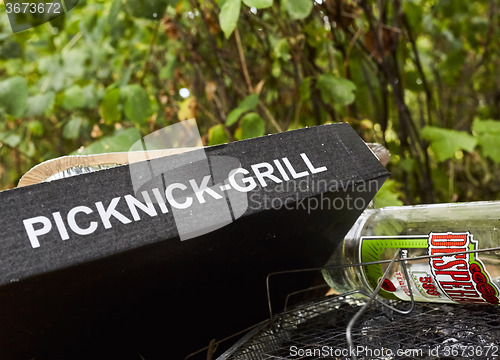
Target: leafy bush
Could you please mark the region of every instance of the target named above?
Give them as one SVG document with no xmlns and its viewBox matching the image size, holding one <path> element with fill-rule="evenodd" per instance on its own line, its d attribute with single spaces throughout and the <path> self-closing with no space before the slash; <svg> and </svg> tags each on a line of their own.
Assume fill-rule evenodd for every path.
<svg viewBox="0 0 500 360">
<path fill-rule="evenodd" d="M 500 108 L 498 23 L 497 1 L 393 0 L 383 2 L 343 0 L 208 0 L 83 0 L 66 15 L 33 29 L 12 35 L 6 16 L 0 18 L 0 185 L 3 189 L 15 186 L 20 176 L 34 165 L 48 159 L 68 154 L 126 150 L 140 136 L 176 122 L 196 117 L 206 146 L 331 122 L 348 122 L 365 141 L 385 144 L 392 153 L 389 169 L 393 174 L 381 197 L 388 204 L 483 200 L 500 198 Z"/>
</svg>

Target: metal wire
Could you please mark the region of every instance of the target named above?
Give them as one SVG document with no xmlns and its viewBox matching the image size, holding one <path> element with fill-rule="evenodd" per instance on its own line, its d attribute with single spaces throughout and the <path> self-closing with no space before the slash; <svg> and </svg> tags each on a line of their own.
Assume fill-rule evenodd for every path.
<svg viewBox="0 0 500 360">
<path fill-rule="evenodd" d="M 401 249 L 397 249 L 397 250 L 391 261 L 389 265 L 385 271 L 377 286 L 374 290 L 369 296 L 368 301 L 361 308 L 352 318 L 349 322 L 346 329 L 346 337 L 349 348 L 350 349 L 354 348 L 354 343 L 352 339 L 352 329 L 354 325 L 370 305 L 376 298 L 381 288 L 384 281 L 392 270 L 393 266 L 401 252 Z M 402 314 L 409 314 L 413 310 L 414 306 L 414 301 L 413 292 L 410 286 L 409 288 L 411 303 L 410 309 L 406 310 L 400 310 L 381 301 L 379 301 L 382 305 L 386 307 L 395 312 Z M 406 266 L 405 262 L 402 262 L 405 277 L 407 282 L 409 283 L 409 277 Z M 357 360 L 356 352 L 351 352 L 351 360 Z"/>
<path fill-rule="evenodd" d="M 361 316 L 362 314 L 375 298 L 380 290 L 384 281 L 392 270 L 393 264 L 394 266 L 395 261 L 399 255 L 400 249 L 398 249 L 384 273 L 377 286 L 369 297 L 368 301 L 361 308 L 351 319 L 348 324 L 346 330 L 346 336 L 348 344 L 350 349 L 354 348 L 354 344 L 352 340 L 352 327 Z M 353 352 L 351 356 L 352 360 L 357 360 L 357 356 Z"/>
<path fill-rule="evenodd" d="M 292 346 L 303 349 L 311 349 L 320 346 L 351 349 L 360 346 L 374 350 L 377 345 L 388 350 L 404 349 L 416 351 L 418 345 L 423 353 L 406 357 L 408 359 L 423 358 L 436 359 L 445 357 L 449 359 L 487 359 L 500 357 L 500 306 L 488 306 L 427 303 L 415 303 L 411 286 L 408 287 L 411 302 L 381 300 L 376 296 L 383 282 L 396 262 L 401 263 L 406 283 L 410 282 L 407 266 L 407 262 L 440 257 L 442 254 L 403 258 L 398 250 L 393 258 L 389 260 L 283 271 L 269 274 L 266 279 L 269 319 L 239 333 L 247 333 L 217 360 L 313 359 L 326 357 L 294 357 L 289 353 Z M 323 287 L 316 286 L 289 294 L 286 298 L 284 311 L 276 315 L 272 311 L 270 279 L 279 276 L 296 274 L 302 272 L 317 271 L 364 266 L 375 264 L 389 264 L 376 289 L 370 294 L 355 290 L 344 294 L 317 299 L 289 308 L 289 300 L 293 295 Z M 471 253 L 479 253 L 499 251 L 500 247 L 447 253 L 447 256 Z M 362 356 L 363 359 L 399 359 L 403 357 L 385 355 L 380 357 L 372 356 Z M 326 358 L 358 359 L 357 354 L 347 356 Z M 235 335 L 218 342 L 234 339 Z M 360 295 L 369 299 L 365 301 L 361 300 Z"/>
<path fill-rule="evenodd" d="M 315 290 L 324 288 L 326 289 L 330 287 L 326 284 L 324 284 L 322 285 L 314 286 L 304 289 L 289 293 L 290 294 L 287 294 L 285 301 L 284 308 L 283 312 L 286 312 L 288 309 L 288 305 L 289 301 L 292 296 L 301 294 Z"/>
<path fill-rule="evenodd" d="M 394 314 L 375 301 L 359 320 L 353 330 L 353 337 L 357 347 L 364 350 L 356 354 L 359 360 L 374 359 L 398 360 L 404 359 L 492 359 L 499 355 L 500 341 L 500 308 L 495 306 L 483 306 L 417 303 L 411 315 Z M 270 324 L 243 341 L 236 344 L 230 353 L 225 354 L 217 360 L 306 359 L 345 359 L 349 357 L 334 353 L 329 356 L 314 354 L 313 350 L 325 347 L 333 350 L 349 349 L 345 336 L 345 326 L 362 304 L 356 298 L 347 297 L 334 297 L 299 307 L 295 312 L 283 316 L 282 327 L 278 330 Z M 293 348 L 312 351 L 301 356 L 292 352 Z M 375 352 L 381 349 L 386 349 L 382 355 Z"/>
<path fill-rule="evenodd" d="M 271 296 L 270 281 L 271 277 L 274 277 L 282 275 L 287 275 L 306 272 L 316 272 L 324 270 L 338 270 L 347 268 L 369 266 L 367 265 L 387 264 L 392 262 L 394 260 L 377 260 L 379 261 L 367 262 L 363 262 L 351 264 L 330 265 L 326 265 L 322 267 L 311 268 L 293 269 L 270 273 L 266 278 L 266 287 L 269 316 L 270 321 L 272 321 L 273 315 Z M 413 261 L 442 257 L 442 254 L 437 254 L 433 255 L 426 255 L 395 259 L 395 262 L 402 262 L 402 264 Z M 451 256 L 463 254 L 480 253 L 496 251 L 500 251 L 500 247 L 495 247 L 493 248 L 481 249 L 453 252 L 447 253 L 446 256 Z"/>
</svg>

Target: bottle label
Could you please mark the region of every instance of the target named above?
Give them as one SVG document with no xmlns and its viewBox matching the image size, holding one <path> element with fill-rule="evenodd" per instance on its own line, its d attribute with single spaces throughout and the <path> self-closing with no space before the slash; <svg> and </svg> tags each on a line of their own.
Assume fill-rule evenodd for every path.
<svg viewBox="0 0 500 360">
<path fill-rule="evenodd" d="M 431 233 L 427 235 L 415 236 L 395 236 L 361 237 L 360 258 L 363 263 L 379 261 L 393 258 L 396 249 L 402 249 L 402 258 L 419 257 L 425 255 L 431 256 L 416 260 L 409 260 L 405 262 L 409 278 L 408 282 L 400 262 L 394 265 L 394 270 L 383 283 L 379 294 L 386 298 L 393 299 L 410 300 L 410 286 L 416 301 L 467 303 L 483 303 L 498 304 L 500 292 L 494 283 L 477 253 L 469 252 L 478 249 L 478 244 L 470 232 L 449 232 L 445 233 Z M 364 266 L 364 276 L 370 286 L 375 289 L 389 264 L 372 264 Z"/>
</svg>

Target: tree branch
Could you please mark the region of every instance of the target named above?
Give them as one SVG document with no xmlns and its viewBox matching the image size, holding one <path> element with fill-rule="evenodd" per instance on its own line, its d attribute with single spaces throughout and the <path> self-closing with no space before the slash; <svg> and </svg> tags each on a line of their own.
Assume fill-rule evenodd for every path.
<svg viewBox="0 0 500 360">
<path fill-rule="evenodd" d="M 249 93 L 253 93 L 254 91 L 250 77 L 244 53 L 243 47 L 241 41 L 240 34 L 238 28 L 236 27 L 234 32 L 235 36 L 235 39 L 241 64 L 242 65 L 242 69 Z"/>
</svg>

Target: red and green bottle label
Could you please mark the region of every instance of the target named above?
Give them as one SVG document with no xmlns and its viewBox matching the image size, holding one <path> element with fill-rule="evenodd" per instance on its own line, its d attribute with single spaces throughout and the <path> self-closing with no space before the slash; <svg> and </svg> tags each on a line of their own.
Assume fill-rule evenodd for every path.
<svg viewBox="0 0 500 360">
<path fill-rule="evenodd" d="M 462 253 L 468 251 L 473 251 L 477 249 L 477 243 L 470 232 L 449 232 L 445 233 L 432 233 L 420 236 L 408 236 L 362 237 L 361 242 L 360 254 L 362 263 L 391 259 L 396 249 L 402 249 L 402 258 L 408 258 L 431 254 L 431 257 L 406 262 L 410 282 L 407 281 L 400 263 L 394 264 L 394 269 L 382 285 L 379 295 L 391 299 L 410 300 L 410 286 L 416 301 L 471 303 L 483 303 L 498 304 L 500 291 L 492 281 L 484 265 L 479 258 L 478 253 Z M 364 266 L 364 276 L 371 288 L 375 289 L 388 264 L 373 264 Z"/>
</svg>

